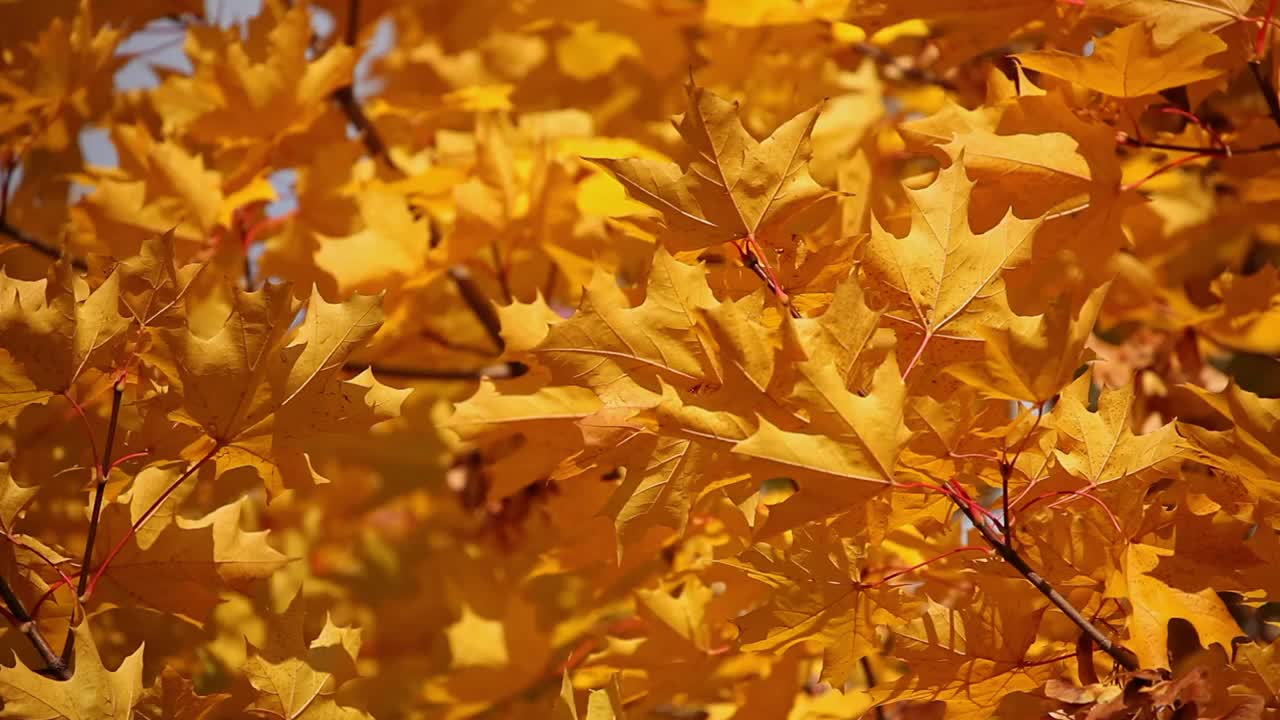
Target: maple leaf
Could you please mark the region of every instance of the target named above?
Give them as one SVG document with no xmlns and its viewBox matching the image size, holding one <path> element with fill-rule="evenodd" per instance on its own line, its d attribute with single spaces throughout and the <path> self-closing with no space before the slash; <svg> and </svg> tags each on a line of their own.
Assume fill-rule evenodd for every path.
<svg viewBox="0 0 1280 720">
<path fill-rule="evenodd" d="M 8 64 L 0 82 L 0 94 L 8 99 L 0 119 L 0 129 L 6 134 L 16 127 L 29 124 L 37 131 L 48 127 L 68 134 L 76 132 L 84 116 L 109 103 L 107 88 L 110 77 L 124 62 L 115 52 L 124 35 L 118 28 L 95 24 L 90 1 L 82 0 L 73 18 L 53 17 L 50 23 L 36 34 L 30 33 L 22 38 L 22 49 L 15 43 L 6 45 L 37 61 Z"/>
<path fill-rule="evenodd" d="M 700 267 L 679 263 L 661 248 L 655 254 L 643 302 L 631 308 L 615 280 L 601 272 L 594 274 L 577 312 L 569 320 L 551 325 L 542 341 L 530 353 L 551 368 L 555 379 L 566 384 L 579 384 L 594 389 L 602 399 L 613 404 L 641 404 L 656 388 L 656 377 L 689 386 L 704 378 L 708 368 L 707 351 L 695 332 L 699 311 L 715 304 Z"/>
<path fill-rule="evenodd" d="M 794 531 L 794 538 L 785 548 L 760 544 L 725 564 L 740 571 L 743 577 L 770 588 L 768 602 L 738 620 L 744 650 L 781 653 L 793 646 L 812 643 L 821 650 L 823 661 L 822 678 L 838 683 L 848 676 L 859 658 L 879 651 L 877 628 L 898 626 L 911 611 L 912 600 L 894 588 L 873 589 L 863 584 L 861 569 L 852 563 L 853 549 L 831 529 L 815 524 Z"/>
<path fill-rule="evenodd" d="M 1216 280 L 1214 290 L 1222 300 L 1222 315 L 1208 319 L 1199 327 L 1210 336 L 1231 347 L 1263 354 L 1273 354 L 1276 350 L 1276 324 L 1280 317 L 1275 298 L 1280 292 L 1280 274 L 1275 266 L 1268 265 L 1252 275 L 1225 274 Z"/>
<path fill-rule="evenodd" d="M 1178 422 L 1178 432 L 1192 442 L 1192 446 L 1204 461 L 1239 477 L 1258 498 L 1273 500 L 1280 498 L 1280 491 L 1275 482 L 1277 467 L 1277 450 L 1280 446 L 1280 437 L 1276 434 L 1277 420 L 1280 416 L 1280 401 L 1269 398 L 1261 398 L 1232 383 L 1222 393 L 1212 394 L 1201 388 L 1190 388 L 1217 412 L 1232 421 L 1230 429 L 1217 431 L 1191 423 Z"/>
<path fill-rule="evenodd" d="M 851 489 L 848 480 L 885 484 L 892 478 L 897 454 L 906 437 L 902 421 L 905 392 L 896 364 L 890 358 L 877 371 L 870 393 L 864 397 L 849 391 L 831 366 L 802 362 L 800 371 L 802 379 L 794 393 L 813 405 L 813 414 L 805 432 L 787 432 L 762 419 L 758 431 L 733 447 L 735 452 L 777 463 L 801 473 L 813 473 L 818 478 L 840 477 L 845 485 L 844 489 L 830 488 L 833 497 Z"/>
<path fill-rule="evenodd" d="M 141 242 L 156 234 L 174 234 L 189 243 L 202 242 L 221 228 L 232 227 L 235 214 L 242 206 L 276 200 L 276 191 L 263 176 L 251 173 L 230 177 L 219 172 L 203 154 L 163 138 L 156 139 L 148 127 L 119 124 L 112 127 L 112 139 L 122 158 L 121 167 L 96 169 L 78 179 L 94 188 L 73 208 L 72 215 L 82 238 L 92 247 L 104 247 L 117 257 L 128 257 L 136 253 Z"/>
<path fill-rule="evenodd" d="M 1029 259 L 1032 235 L 1040 225 L 1040 219 L 1021 219 L 1009 213 L 994 227 L 978 235 L 971 230 L 968 205 L 975 184 L 967 176 L 962 156 L 925 189 L 908 191 L 911 215 L 911 230 L 905 237 L 897 237 L 875 220 L 871 236 L 864 248 L 862 269 L 875 291 L 885 296 L 891 310 L 906 314 L 905 320 L 924 334 L 917 349 L 917 359 L 935 334 L 955 323 L 963 330 L 981 322 L 982 314 L 992 309 L 992 296 L 1000 296 L 1003 271 Z"/>
<path fill-rule="evenodd" d="M 490 490 L 490 498 L 499 499 L 547 476 L 558 463 L 582 447 L 582 432 L 574 426 L 576 422 L 591 416 L 601 409 L 601 402 L 590 389 L 578 387 L 546 387 L 527 394 L 499 393 L 490 381 L 484 381 L 473 396 L 457 406 L 449 420 L 449 426 L 464 440 L 495 445 L 510 438 L 521 451 L 501 458 L 492 467 L 492 473 L 501 483 Z"/>
<path fill-rule="evenodd" d="M 0 420 L 12 417 L 29 404 L 45 402 L 51 396 L 68 392 L 79 377 L 88 370 L 108 370 L 125 341 L 129 323 L 118 311 L 120 277 L 114 273 L 82 300 L 77 300 L 77 279 L 68 263 L 58 263 L 51 269 L 49 278 L 37 281 L 25 281 L 9 278 L 0 271 L 0 331 L 6 340 L 0 362 Z"/>
<path fill-rule="evenodd" d="M 1077 368 L 1092 356 L 1085 345 L 1107 292 L 1105 286 L 1093 292 L 1078 309 L 1070 296 L 1055 298 L 1043 314 L 1027 317 L 1013 317 L 1004 328 L 980 328 L 976 334 L 985 340 L 983 360 L 956 364 L 947 368 L 947 372 L 993 396 L 1042 404 L 1052 398 L 1073 376 Z"/>
<path fill-rule="evenodd" d="M 365 225 L 359 232 L 345 237 L 318 237 L 320 245 L 315 257 L 316 265 L 337 279 L 339 291 L 345 295 L 353 291 L 376 291 L 397 284 L 425 267 L 427 252 L 431 242 L 429 224 L 414 217 L 403 198 L 393 193 L 370 191 L 360 197 L 361 216 Z"/>
<path fill-rule="evenodd" d="M 99 600 L 121 606 L 142 605 L 182 616 L 195 623 L 204 622 L 219 602 L 219 587 L 245 589 L 251 581 L 265 578 L 286 565 L 289 559 L 266 544 L 266 532 L 242 532 L 240 525 L 246 502 L 242 500 L 221 506 L 206 517 L 190 520 L 172 514 L 150 520 L 144 532 L 125 539 L 133 523 L 141 520 L 148 506 L 180 475 L 181 467 L 140 473 L 136 478 L 130 504 L 115 503 L 102 510 L 99 565 L 112 556 L 95 592 Z M 116 544 L 123 542 L 117 553 Z"/>
<path fill-rule="evenodd" d="M 1123 577 L 1127 597 L 1135 609 L 1129 624 L 1130 644 L 1144 668 L 1168 667 L 1170 663 L 1168 622 L 1173 618 L 1182 618 L 1191 623 L 1198 633 L 1200 641 L 1206 647 L 1216 643 L 1225 649 L 1232 646 L 1233 639 L 1240 634 L 1240 629 L 1216 593 L 1207 588 L 1194 593 L 1171 587 L 1158 577 L 1151 574 L 1161 557 L 1168 554 L 1157 547 L 1135 543 L 1128 546 Z"/>
<path fill-rule="evenodd" d="M 1200 32 L 1218 32 L 1240 22 L 1248 22 L 1249 10 L 1256 5 L 1255 0 L 1205 0 L 1192 3 L 1172 2 L 1165 0 L 1086 0 L 1085 4 L 1091 13 L 1123 23 L 1142 21 L 1150 26 L 1156 43 L 1161 47 L 1167 47 L 1185 37 Z"/>
<path fill-rule="evenodd" d="M 1144 23 L 1136 23 L 1116 30 L 1097 42 L 1093 53 L 1087 56 L 1077 56 L 1057 51 L 1039 51 L 1017 54 L 1016 58 L 1026 67 L 1065 79 L 1113 97 L 1130 98 L 1156 93 L 1162 90 L 1218 76 L 1223 70 L 1206 63 L 1206 59 L 1226 50 L 1226 44 L 1215 36 L 1207 33 L 1197 33 L 1183 37 L 1170 47 L 1161 49 L 1154 45 L 1149 27 Z"/>
<path fill-rule="evenodd" d="M 145 691 L 135 710 L 138 716 L 144 720 L 207 720 L 224 703 L 231 697 L 227 694 L 213 694 L 197 695 L 192 683 L 181 676 L 177 671 L 170 667 L 166 667 L 152 686 Z"/>
<path fill-rule="evenodd" d="M 1061 672 L 1061 660 L 1054 661 L 1049 647 L 1037 654 L 1049 658 L 1039 663 L 1027 655 L 1047 604 L 1023 594 L 1020 603 L 1004 602 L 999 593 L 1018 593 L 1027 586 L 1014 578 L 990 583 L 960 607 L 950 608 L 931 602 L 921 618 L 894 632 L 895 654 L 910 665 L 911 671 L 887 687 L 871 692 L 877 700 L 894 699 L 940 700 L 946 703 L 947 718 L 985 718 L 1004 698 L 1015 697 L 1018 692 L 1030 692 Z"/>
<path fill-rule="evenodd" d="M 624 709 L 621 690 L 617 677 L 615 675 L 613 681 L 602 689 L 591 691 L 588 696 L 587 713 L 584 720 L 625 720 L 626 716 Z M 567 672 L 563 678 L 560 694 L 557 698 L 553 713 L 554 720 L 578 720 L 582 717 L 578 713 L 574 695 L 574 689 Z"/>
<path fill-rule="evenodd" d="M 334 696 L 344 683 L 356 675 L 355 661 L 361 645 L 360 630 L 338 626 L 327 615 L 323 628 L 317 636 L 308 641 L 305 635 L 306 612 L 303 597 L 299 592 L 283 613 L 270 618 L 264 647 L 254 649 L 245 663 L 245 674 L 256 691 L 256 698 L 248 710 L 255 715 L 287 718 L 291 720 L 354 720 L 371 717 L 365 712 L 339 704 Z"/>
<path fill-rule="evenodd" d="M 1175 427 L 1169 423 L 1150 433 L 1135 435 L 1129 426 L 1135 389 L 1132 385 L 1116 390 L 1102 390 L 1096 402 L 1090 403 L 1092 376 L 1087 372 L 1062 391 L 1053 410 L 1053 424 L 1061 433 L 1055 453 L 1060 464 L 1070 473 L 1094 485 L 1134 475 L 1149 468 L 1155 468 L 1178 456 L 1180 450 Z M 1089 410 L 1096 404 L 1096 411 Z"/>
<path fill-rule="evenodd" d="M 374 334 L 382 319 L 380 298 L 357 295 L 342 303 L 329 303 L 317 292 L 313 293 L 304 319 L 295 334 L 288 332 L 297 310 L 287 286 L 275 285 L 253 293 L 233 291 L 234 304 L 225 325 L 212 337 L 197 336 L 190 327 L 164 336 L 177 360 L 173 378 L 182 384 L 185 403 L 174 419 L 203 429 L 203 450 L 193 446 L 189 452 L 218 454 L 223 460 L 256 468 L 272 496 L 289 486 L 310 485 L 316 476 L 299 441 L 312 435 L 348 432 L 396 415 L 409 391 L 383 387 L 368 370 L 352 380 L 340 379 L 346 357 Z"/>
<path fill-rule="evenodd" d="M 787 718 L 1185 715 L 1258 718 L 1280 686 L 1271 648 L 1280 543 L 1273 531 L 1280 421 L 1274 380 L 1277 208 L 1274 3 L 1257 0 L 782 0 L 598 3 L 482 0 L 421 6 L 384 0 L 269 0 L 249 10 L 192 1 L 0 3 L 0 237 L 0 605 L 26 662 L 0 671 L 3 717 L 527 718 Z M 304 603 L 362 622 L 359 630 L 304 611 Z M 143 638 L 155 685 L 141 689 Z M 57 659 L 58 642 L 76 642 L 74 664 Z"/>
<path fill-rule="evenodd" d="M 307 9 L 272 0 L 248 27 L 248 38 L 242 38 L 238 30 L 206 26 L 194 28 L 187 35 L 186 51 L 196 68 L 192 76 L 170 76 L 155 91 L 155 101 L 169 133 L 191 135 L 211 141 L 270 139 L 301 129 L 325 111 L 327 95 L 349 82 L 356 58 L 352 48 L 342 44 L 332 45 L 317 57 L 308 56 L 311 28 Z"/>
<path fill-rule="evenodd" d="M 676 128 L 694 155 L 685 171 L 675 164 L 643 159 L 593 159 L 621 181 L 633 198 L 663 213 L 669 229 L 678 234 L 669 238 L 672 248 L 691 249 L 748 237 L 760 238 L 779 230 L 788 220 L 830 193 L 814 181 L 806 168 L 810 151 L 809 138 L 821 108 L 816 106 L 784 123 L 762 143 L 747 133 L 738 118 L 737 106 L 692 83 L 686 86 L 689 110 L 676 121 Z"/>
<path fill-rule="evenodd" d="M 0 717 L 28 720 L 53 720 L 63 718 L 70 720 L 92 717 L 107 720 L 128 720 L 134 716 L 133 709 L 142 694 L 142 670 L 143 648 L 139 647 L 114 670 L 108 670 L 104 665 L 87 623 L 83 622 L 74 628 L 75 646 L 75 674 L 70 681 L 59 681 L 40 674 L 26 667 L 19 661 L 12 667 L 0 666 L 0 697 L 4 701 Z"/>
</svg>

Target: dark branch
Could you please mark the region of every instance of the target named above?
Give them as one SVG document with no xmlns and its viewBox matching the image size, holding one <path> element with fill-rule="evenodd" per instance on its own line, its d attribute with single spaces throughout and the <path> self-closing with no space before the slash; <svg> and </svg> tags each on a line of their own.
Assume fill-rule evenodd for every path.
<svg viewBox="0 0 1280 720">
<path fill-rule="evenodd" d="M 88 571 L 92 562 L 95 543 L 99 525 L 107 478 L 111 468 L 113 448 L 125 386 L 123 377 L 113 385 L 112 407 L 109 418 L 105 445 L 98 469 L 93 504 L 78 584 L 76 591 L 78 597 L 83 602 L 90 575 Z M 61 657 L 63 663 L 69 665 L 74 649 L 75 637 L 73 629 L 69 626 Z"/>
<path fill-rule="evenodd" d="M 892 81 L 939 86 L 943 90 L 953 91 L 957 89 L 954 84 L 931 69 L 905 64 L 896 57 L 868 41 L 851 44 L 850 50 L 867 58 L 879 66 L 882 76 Z"/>
<path fill-rule="evenodd" d="M 877 680 L 870 662 L 867 656 L 863 656 L 860 660 L 860 665 L 865 675 L 869 691 L 877 685 Z M 876 705 L 873 710 L 875 720 L 886 720 L 885 708 L 881 705 Z"/>
<path fill-rule="evenodd" d="M 1240 155 L 1262 153 L 1280 150 L 1280 142 L 1274 142 L 1254 147 L 1241 149 L 1233 149 L 1216 146 L 1207 147 L 1165 143 L 1142 140 L 1120 132 L 1116 134 L 1118 142 L 1126 146 L 1170 151 L 1194 153 L 1205 155 L 1226 157 Z"/>
<path fill-rule="evenodd" d="M 1276 125 L 1280 128 L 1280 99 L 1275 88 L 1263 74 L 1260 63 L 1250 61 L 1249 66 L 1251 72 L 1268 107 L 1271 118 Z"/>
<path fill-rule="evenodd" d="M 1016 550 L 1003 542 L 983 519 L 975 516 L 969 507 L 954 497 L 956 504 L 987 542 L 1001 557 L 1021 574 L 1087 635 L 1100 648 L 1109 655 L 1122 667 L 1130 671 L 1139 669 L 1137 657 L 1131 651 L 1107 637 L 1083 615 L 1045 579 L 1032 569 Z"/>
<path fill-rule="evenodd" d="M 483 292 L 476 284 L 470 270 L 464 265 L 453 265 L 448 270 L 449 277 L 454 283 L 459 293 L 470 309 L 483 326 L 495 346 L 496 354 L 501 354 L 505 349 L 505 343 L 501 334 L 501 322 L 492 304 Z"/>
<path fill-rule="evenodd" d="M 364 145 L 371 156 L 384 162 L 392 169 L 399 171 L 398 167 L 390 156 L 386 145 L 378 131 L 355 96 L 353 84 L 338 89 L 333 94 L 333 99 L 359 134 Z M 350 0 L 348 6 L 348 14 L 343 44 L 353 48 L 357 45 L 360 13 L 360 0 Z"/>
<path fill-rule="evenodd" d="M 505 379 L 517 378 L 528 372 L 528 366 L 518 361 L 508 361 L 473 369 L 431 369 L 399 368 L 375 364 L 355 363 L 348 363 L 343 366 L 347 372 L 358 373 L 371 368 L 377 376 L 408 380 L 474 380 L 482 378 Z"/>
<path fill-rule="evenodd" d="M 0 576 L 0 596 L 18 624 L 18 628 L 28 639 L 47 666 L 41 673 L 59 680 L 68 680 L 71 676 L 69 665 L 53 651 L 19 597 L 14 592 L 7 579 Z"/>
<path fill-rule="evenodd" d="M 9 238 L 53 260 L 59 260 L 63 255 L 63 251 L 58 248 L 30 235 L 11 225 L 6 220 L 0 220 L 0 234 Z M 88 266 L 84 261 L 77 258 L 71 258 L 71 265 L 79 270 L 87 270 Z"/>
</svg>

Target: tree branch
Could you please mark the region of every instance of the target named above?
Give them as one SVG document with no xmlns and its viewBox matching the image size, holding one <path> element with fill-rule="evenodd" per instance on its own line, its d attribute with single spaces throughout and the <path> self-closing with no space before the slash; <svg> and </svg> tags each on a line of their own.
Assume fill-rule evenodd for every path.
<svg viewBox="0 0 1280 720">
<path fill-rule="evenodd" d="M 1122 667 L 1131 672 L 1139 669 L 1137 657 L 1133 652 L 1111 640 L 1086 618 L 1046 580 L 1030 567 L 1018 552 L 1003 542 L 985 522 L 975 516 L 969 507 L 952 495 L 952 499 L 986 541 L 1001 557 L 1021 574 L 1087 635 L 1100 648 L 1109 655 Z"/>
<path fill-rule="evenodd" d="M 364 145 L 371 156 L 386 163 L 392 170 L 401 171 L 390 156 L 385 142 L 355 96 L 353 83 L 334 91 L 332 97 L 349 121 L 356 129 Z M 349 0 L 347 20 L 343 41 L 346 46 L 354 48 L 358 41 L 360 10 L 360 0 Z"/>
<path fill-rule="evenodd" d="M 0 234 L 9 238 L 55 261 L 62 258 L 64 251 L 32 236 L 13 226 L 4 219 L 0 219 Z M 84 261 L 77 258 L 71 258 L 72 266 L 79 270 L 87 270 L 88 266 Z"/>
<path fill-rule="evenodd" d="M 470 269 L 463 265 L 453 265 L 448 270 L 448 274 L 465 302 L 473 313 L 481 323 L 495 346 L 496 354 L 501 354 L 505 349 L 505 342 L 501 334 L 501 325 L 500 320 L 490 301 L 475 282 Z"/>
<path fill-rule="evenodd" d="M 51 648 L 22 602 L 13 590 L 7 579 L 0 575 L 0 597 L 18 624 L 18 628 L 28 639 L 47 666 L 41 673 L 59 680 L 68 680 L 71 676 L 70 668 Z"/>
<path fill-rule="evenodd" d="M 1212 156 L 1231 156 L 1269 152 L 1280 150 L 1280 142 L 1274 142 L 1250 148 L 1236 149 L 1212 146 L 1205 147 L 1147 141 L 1130 136 L 1122 131 L 1117 131 L 1117 142 L 1130 147 L 1134 147 L 1182 152 L 1195 153 Z"/>
<path fill-rule="evenodd" d="M 528 372 L 528 366 L 518 361 L 508 361 L 473 369 L 423 369 L 390 367 L 375 364 L 355 363 L 348 363 L 343 366 L 346 371 L 356 373 L 372 368 L 376 375 L 407 380 L 473 380 L 482 378 L 507 379 L 517 378 Z"/>
<path fill-rule="evenodd" d="M 123 549 L 126 544 L 151 518 L 173 493 L 179 487 L 208 461 L 212 459 L 224 446 L 218 441 L 206 454 L 192 464 L 156 498 L 132 525 L 119 541 L 111 548 L 103 562 L 94 572 L 86 591 L 83 595 L 85 599 L 93 592 L 99 579 L 105 572 L 113 560 Z M 81 572 L 83 576 L 88 574 L 88 567 L 82 567 Z"/>
<path fill-rule="evenodd" d="M 860 660 L 860 664 L 866 678 L 868 689 L 874 688 L 877 683 L 877 679 L 869 660 L 865 654 Z M 875 720 L 886 720 L 885 708 L 881 705 L 876 705 L 873 710 Z"/>
<path fill-rule="evenodd" d="M 125 386 L 123 376 L 113 386 L 112 408 L 109 417 L 106 440 L 98 468 L 94 498 L 76 595 L 82 601 L 89 582 L 88 569 L 92 562 L 94 546 L 99 525 L 107 478 L 111 468 L 113 448 Z M 75 637 L 73 628 L 69 626 L 61 657 L 64 664 L 69 665 L 74 649 Z"/>
<path fill-rule="evenodd" d="M 931 69 L 906 64 L 881 48 L 869 42 L 859 42 L 848 46 L 852 53 L 861 55 L 869 59 L 878 66 L 883 77 L 893 81 L 930 85 L 934 85 L 948 91 L 953 91 L 957 89 L 954 84 Z"/>
<path fill-rule="evenodd" d="M 1247 64 L 1267 104 L 1272 121 L 1280 128 L 1280 100 L 1277 96 L 1277 91 L 1263 74 L 1260 62 L 1251 62 Z"/>
</svg>

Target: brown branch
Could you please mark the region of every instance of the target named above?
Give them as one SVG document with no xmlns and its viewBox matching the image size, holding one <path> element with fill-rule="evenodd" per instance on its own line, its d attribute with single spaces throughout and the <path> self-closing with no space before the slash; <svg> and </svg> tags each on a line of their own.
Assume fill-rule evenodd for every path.
<svg viewBox="0 0 1280 720">
<path fill-rule="evenodd" d="M 371 368 L 376 375 L 406 380 L 474 380 L 482 378 L 505 379 L 517 378 L 528 372 L 528 366 L 518 361 L 508 361 L 473 369 L 424 369 L 391 367 L 376 364 L 348 363 L 344 365 L 344 370 L 355 374 Z"/>
<path fill-rule="evenodd" d="M 0 234 L 9 238 L 55 261 L 61 259 L 64 253 L 62 250 L 28 234 L 10 224 L 6 220 L 0 219 Z M 71 265 L 77 269 L 83 271 L 88 269 L 87 263 L 77 258 L 71 258 Z"/>
<path fill-rule="evenodd" d="M 378 131 L 355 96 L 354 82 L 334 91 L 332 97 L 349 121 L 356 129 L 364 145 L 371 156 L 386 163 L 390 168 L 399 172 L 399 168 L 390 156 L 386 145 Z M 344 35 L 344 44 L 353 49 L 357 44 L 360 12 L 360 0 L 350 0 L 348 6 L 347 23 Z"/>
<path fill-rule="evenodd" d="M 77 598 L 83 598 L 88 585 L 89 577 L 87 570 L 91 565 L 108 475 L 111 467 L 113 448 L 125 386 L 123 376 L 113 386 L 112 406 L 108 422 L 106 441 L 98 469 L 94 498 L 79 579 L 76 591 Z M 72 626 L 68 628 L 61 657 L 64 664 L 69 665 L 74 650 L 75 636 Z"/>
<path fill-rule="evenodd" d="M 1280 128 L 1280 100 L 1277 96 L 1277 91 L 1264 75 L 1259 62 L 1248 63 L 1251 72 L 1268 107 L 1270 115 L 1274 123 Z"/>
<path fill-rule="evenodd" d="M 849 46 L 850 52 L 868 58 L 880 68 L 881 75 L 890 81 L 905 82 L 937 86 L 950 92 L 957 89 L 954 84 L 931 69 L 905 64 L 896 57 L 870 42 L 858 42 Z"/>
<path fill-rule="evenodd" d="M 1045 579 L 1032 569 L 1019 553 L 1000 539 L 986 522 L 975 516 L 970 508 L 958 498 L 951 498 L 987 542 L 1001 557 L 1021 574 L 1088 636 L 1100 648 L 1109 655 L 1122 667 L 1132 672 L 1140 668 L 1135 654 L 1106 636 L 1082 614 Z"/>
<path fill-rule="evenodd" d="M 52 649 L 20 599 L 13 590 L 7 579 L 0 577 L 0 597 L 17 623 L 19 631 L 25 635 L 47 666 L 41 673 L 59 680 L 68 680 L 71 676 L 70 667 Z"/>
<path fill-rule="evenodd" d="M 504 262 L 501 251 L 500 243 L 498 238 L 494 238 L 490 245 L 490 251 L 494 267 L 494 271 L 499 284 L 500 288 L 507 303 L 511 303 L 513 298 L 508 279 Z"/>
<path fill-rule="evenodd" d="M 867 656 L 863 656 L 860 660 L 860 664 L 865 676 L 869 690 L 877 684 L 877 679 Z M 886 720 L 885 708 L 881 705 L 877 704 L 873 710 L 875 720 Z"/>
<path fill-rule="evenodd" d="M 453 265 L 448 270 L 448 274 L 465 302 L 473 313 L 481 323 L 496 348 L 496 354 L 501 354 L 505 349 L 505 342 L 502 337 L 500 320 L 491 302 L 475 282 L 470 270 L 465 265 Z"/>
<path fill-rule="evenodd" d="M 403 174 L 403 170 L 395 163 L 388 151 L 387 145 L 355 96 L 353 83 L 337 90 L 331 95 L 351 124 L 356 128 L 367 151 L 371 156 L 386 163 L 391 169 Z M 469 307 L 479 320 L 494 343 L 498 355 L 504 351 L 505 344 L 499 331 L 500 324 L 490 302 L 474 283 L 468 270 L 459 266 L 450 267 L 449 274 Z M 360 0 L 348 0 L 347 21 L 343 38 L 344 44 L 353 48 L 358 44 L 359 22 L 361 7 Z M 509 300 L 510 294 L 495 243 L 493 250 L 497 264 L 495 269 Z M 420 377 L 415 370 L 413 377 Z"/>
<path fill-rule="evenodd" d="M 1012 458 L 1008 458 L 1002 449 L 1002 455 L 999 461 L 999 470 L 1002 481 L 1002 510 L 1003 540 L 1006 545 L 1013 547 L 1013 518 L 1011 514 L 1009 499 L 1009 481 L 1020 457 L 1032 435 L 1038 427 L 1044 415 L 1044 404 L 1039 404 L 1033 409 L 1037 414 L 1031 427 L 1019 442 Z"/>
<path fill-rule="evenodd" d="M 93 572 L 93 576 L 83 597 L 85 601 L 92 594 L 98 581 L 118 554 L 122 551 L 127 542 L 143 527 L 167 500 L 184 482 L 222 449 L 223 445 L 219 440 L 206 454 L 192 464 L 153 501 L 150 505 L 131 526 L 123 536 L 111 549 L 100 566 Z M 82 567 L 81 574 L 88 574 L 88 567 Z"/>
<path fill-rule="evenodd" d="M 1202 147 L 1149 141 L 1133 137 L 1122 131 L 1117 131 L 1117 142 L 1130 147 L 1134 147 L 1192 153 L 1213 156 L 1228 157 L 1238 155 L 1262 153 L 1280 150 L 1280 142 L 1274 142 L 1250 148 L 1236 149 L 1214 146 Z"/>
<path fill-rule="evenodd" d="M 10 185 L 16 164 L 13 160 L 12 152 L 6 151 L 3 158 L 3 168 L 0 172 L 0 207 L 0 223 L 5 223 L 7 219 Z"/>
</svg>

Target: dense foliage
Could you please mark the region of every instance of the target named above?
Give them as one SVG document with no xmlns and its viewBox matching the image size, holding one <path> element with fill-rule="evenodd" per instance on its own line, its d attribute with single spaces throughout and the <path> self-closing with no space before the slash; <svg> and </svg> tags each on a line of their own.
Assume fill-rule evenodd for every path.
<svg viewBox="0 0 1280 720">
<path fill-rule="evenodd" d="M 4 615 L 0 718 L 553 718 L 568 719 L 1280 718 L 1279 606 L 1280 585 L 1280 134 L 1277 0 L 310 0 L 269 0 L 245 23 L 223 23 L 196 0 L 41 0 L 0 6 L 0 614 Z M 186 66 L 155 65 L 156 81 L 125 91 L 119 71 L 180 43 Z M 111 144 L 113 166 L 85 160 L 91 142 Z"/>
</svg>

